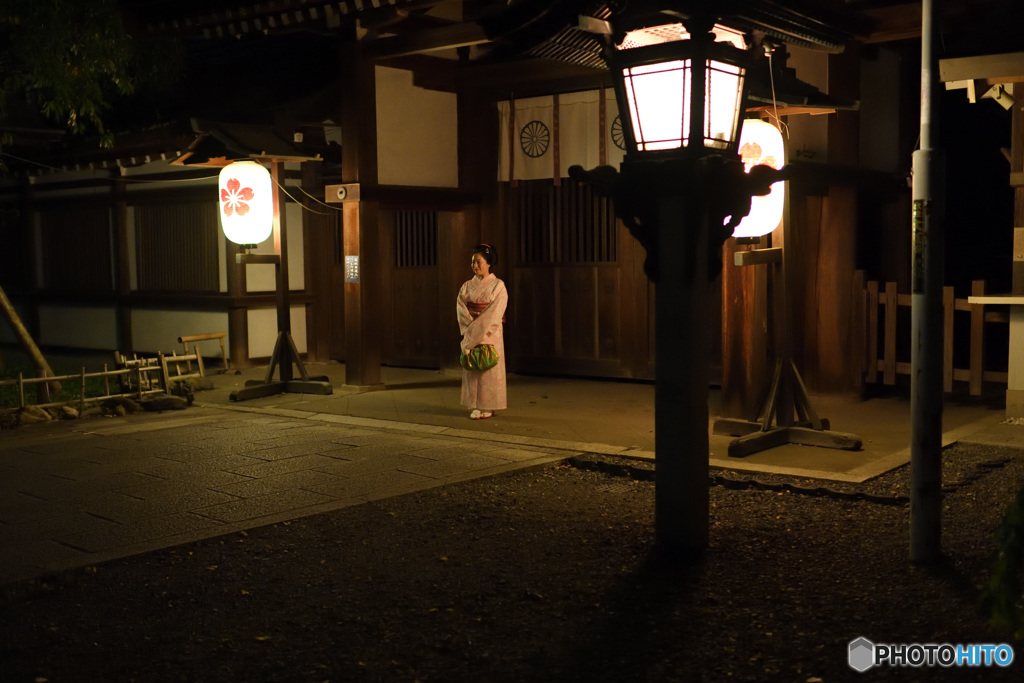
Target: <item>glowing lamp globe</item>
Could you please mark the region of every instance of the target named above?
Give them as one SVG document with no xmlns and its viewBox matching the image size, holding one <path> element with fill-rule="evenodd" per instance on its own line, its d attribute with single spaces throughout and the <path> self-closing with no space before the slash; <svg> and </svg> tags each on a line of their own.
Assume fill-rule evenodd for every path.
<svg viewBox="0 0 1024 683">
<path fill-rule="evenodd" d="M 239 161 L 230 164 L 222 169 L 219 175 L 220 217 L 222 228 L 226 238 L 235 243 L 245 245 L 255 245 L 264 241 L 271 235 L 273 228 L 273 184 L 269 171 L 257 162 L 251 161 Z"/>
<path fill-rule="evenodd" d="M 743 123 L 739 141 L 739 152 L 747 173 L 756 165 L 767 165 L 777 170 L 782 168 L 785 163 L 785 149 L 783 137 L 778 128 L 760 119 L 747 119 Z M 767 235 L 778 227 L 783 217 L 785 197 L 785 182 L 779 181 L 772 184 L 770 193 L 764 196 L 753 196 L 749 213 L 734 230 L 733 237 L 750 239 Z"/>
<path fill-rule="evenodd" d="M 692 31 L 680 23 L 641 28 L 627 32 L 615 49 L 606 55 L 614 76 L 619 108 L 628 124 L 623 128 L 628 153 L 639 153 L 645 156 L 712 150 L 730 152 L 736 150 L 741 112 L 746 92 L 746 66 L 748 57 L 742 33 L 722 26 L 694 20 Z"/>
</svg>

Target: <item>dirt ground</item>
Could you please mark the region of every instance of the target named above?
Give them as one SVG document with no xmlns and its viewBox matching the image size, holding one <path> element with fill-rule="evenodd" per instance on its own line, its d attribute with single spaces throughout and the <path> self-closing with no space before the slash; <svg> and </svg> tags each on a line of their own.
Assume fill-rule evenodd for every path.
<svg viewBox="0 0 1024 683">
<path fill-rule="evenodd" d="M 944 563 L 927 569 L 909 563 L 908 467 L 859 486 L 822 492 L 827 483 L 760 475 L 754 485 L 735 472 L 717 471 L 711 490 L 711 545 L 701 560 L 680 566 L 658 562 L 653 552 L 654 488 L 649 471 L 595 458 L 463 483 L 194 543 L 5 588 L 0 604 L 0 680 L 12 682 L 177 681 L 776 681 L 811 683 L 853 680 L 972 681 L 1020 680 L 1020 662 L 1006 669 L 878 668 L 859 675 L 847 666 L 847 644 L 861 635 L 876 643 L 1011 643 L 1008 633 L 991 630 L 978 608 L 978 589 L 987 579 L 994 544 L 992 532 L 1024 480 L 1024 452 L 957 445 L 944 453 Z"/>
</svg>

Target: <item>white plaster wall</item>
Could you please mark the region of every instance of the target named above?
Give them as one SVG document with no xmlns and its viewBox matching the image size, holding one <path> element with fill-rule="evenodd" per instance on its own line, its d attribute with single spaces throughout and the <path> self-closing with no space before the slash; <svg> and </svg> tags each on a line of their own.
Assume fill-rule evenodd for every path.
<svg viewBox="0 0 1024 683">
<path fill-rule="evenodd" d="M 432 187 L 458 188 L 457 99 L 455 94 L 423 89 L 413 86 L 413 75 L 411 71 L 376 66 L 377 89 L 376 98 L 377 124 L 378 180 L 379 184 Z"/>
<path fill-rule="evenodd" d="M 115 307 L 68 306 L 42 305 L 39 309 L 40 336 L 36 341 L 39 346 L 60 346 L 87 349 L 112 350 L 117 346 L 117 316 Z"/>
<path fill-rule="evenodd" d="M 249 309 L 248 314 L 249 357 L 254 358 L 262 358 L 271 356 L 277 339 L 277 312 L 275 308 Z M 297 349 L 300 353 L 305 353 L 307 349 L 306 330 L 306 313 L 305 306 L 293 306 L 290 311 L 291 335 Z"/>
<path fill-rule="evenodd" d="M 179 336 L 217 332 L 228 332 L 228 316 L 226 312 L 169 310 L 155 309 L 133 309 L 132 314 L 132 339 L 135 351 L 143 353 L 168 353 L 184 350 L 177 340 Z M 225 349 L 229 348 L 229 337 L 225 337 Z M 204 356 L 207 352 L 207 348 L 204 344 Z"/>
</svg>

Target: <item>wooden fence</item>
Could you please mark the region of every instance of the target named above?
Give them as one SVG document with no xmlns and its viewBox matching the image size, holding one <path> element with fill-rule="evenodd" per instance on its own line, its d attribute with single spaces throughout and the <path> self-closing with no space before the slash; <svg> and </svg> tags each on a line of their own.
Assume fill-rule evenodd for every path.
<svg viewBox="0 0 1024 683">
<path fill-rule="evenodd" d="M 1001 369 L 987 369 L 986 365 L 1004 368 L 1007 362 L 985 357 L 985 339 L 988 334 L 1008 335 L 1009 314 L 1001 310 L 986 310 L 986 304 L 969 304 L 966 298 L 955 298 L 953 287 L 943 287 L 943 385 L 945 393 L 953 391 L 955 381 L 968 383 L 970 396 L 981 396 L 984 382 L 1007 383 L 1008 373 Z M 864 382 L 896 385 L 897 375 L 911 375 L 910 348 L 899 349 L 901 339 L 910 340 L 909 316 L 900 316 L 899 308 L 910 309 L 912 295 L 897 292 L 897 282 L 887 282 L 882 289 L 878 281 L 868 281 L 865 285 L 865 349 Z M 962 343 L 966 339 L 969 344 L 967 368 L 954 367 L 955 343 Z M 980 296 L 985 294 L 985 282 L 980 280 L 972 282 L 971 296 Z M 962 325 L 969 325 L 968 329 L 957 330 Z M 955 315 L 959 312 L 968 315 Z"/>
<path fill-rule="evenodd" d="M 75 404 L 82 406 L 88 403 L 97 402 L 116 397 L 128 397 L 140 399 L 147 395 L 169 392 L 171 383 L 202 376 L 202 358 L 198 353 L 166 356 L 160 353 L 156 358 L 126 358 L 115 351 L 115 359 L 120 369 L 109 370 L 105 363 L 102 371 L 89 372 L 83 367 L 79 373 L 54 376 L 27 378 L 20 371 L 16 379 L 0 380 L 0 389 L 7 387 L 17 387 L 18 409 L 23 409 L 28 405 L 44 408 Z M 49 387 L 56 381 L 67 387 L 73 384 L 77 389 L 77 395 L 57 400 L 50 396 Z M 99 395 L 87 396 L 86 387 L 87 379 L 103 379 L 103 390 Z M 196 361 L 200 368 L 200 373 L 181 373 L 180 364 Z M 25 397 L 26 388 L 35 389 L 38 397 L 35 403 L 27 403 Z M 175 375 L 171 371 L 172 366 L 176 371 Z M 119 390 L 112 391 L 113 386 Z"/>
</svg>

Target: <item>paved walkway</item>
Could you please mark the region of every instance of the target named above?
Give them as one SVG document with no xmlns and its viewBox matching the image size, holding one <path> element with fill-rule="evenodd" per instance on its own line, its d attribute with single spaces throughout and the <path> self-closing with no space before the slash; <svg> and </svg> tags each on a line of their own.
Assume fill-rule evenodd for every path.
<svg viewBox="0 0 1024 683">
<path fill-rule="evenodd" d="M 343 385 L 344 367 L 335 363 L 309 364 L 309 373 L 330 376 L 336 389 L 332 396 L 280 395 L 243 402 L 230 401 L 230 392 L 266 372 L 263 368 L 209 375 L 215 388 L 197 394 L 197 404 L 185 411 L 38 425 L 0 432 L 0 585 L 86 565 L 468 479 L 560 460 L 578 453 L 593 452 L 637 458 L 654 458 L 653 389 L 650 384 L 510 376 L 510 409 L 490 420 L 472 422 L 459 404 L 459 375 L 423 370 L 384 369 L 385 391 L 363 392 Z M 831 397 L 817 400 L 818 413 L 832 421 L 832 429 L 860 434 L 865 448 L 852 452 L 788 445 L 739 460 L 726 457 L 728 438 L 712 436 L 710 464 L 734 469 L 783 473 L 857 482 L 905 463 L 909 456 L 909 404 L 897 399 L 865 401 Z M 946 442 L 963 439 L 1024 444 L 1024 428 L 1001 424 L 1003 411 L 979 406 L 946 406 Z"/>
</svg>

